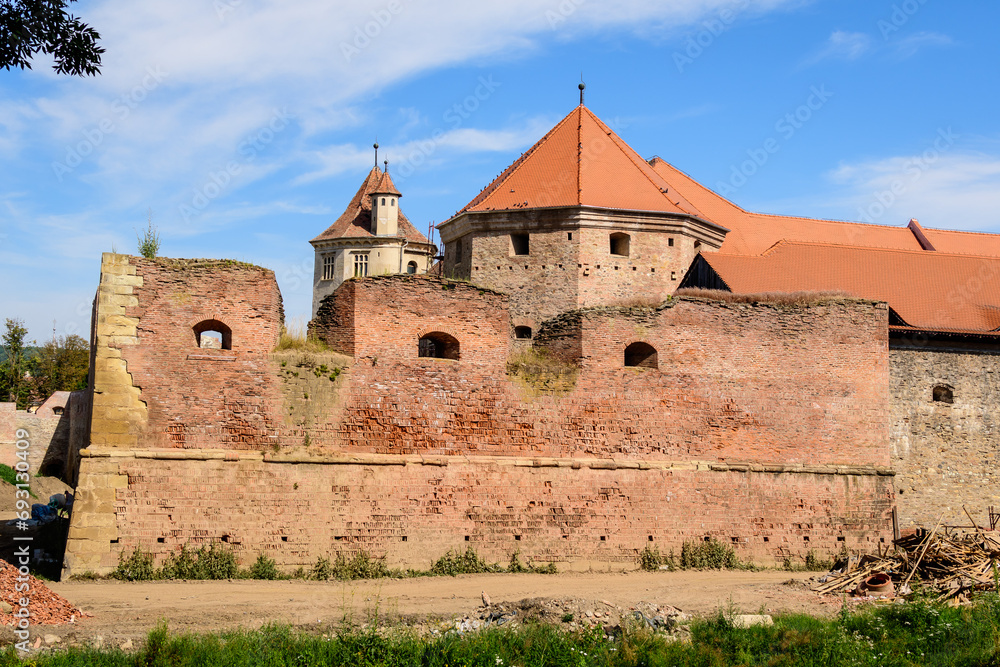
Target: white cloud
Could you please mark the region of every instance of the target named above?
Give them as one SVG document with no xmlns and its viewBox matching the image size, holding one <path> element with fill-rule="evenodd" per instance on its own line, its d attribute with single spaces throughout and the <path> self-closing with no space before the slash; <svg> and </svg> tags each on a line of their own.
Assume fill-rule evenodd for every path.
<svg viewBox="0 0 1000 667">
<path fill-rule="evenodd" d="M 949 46 L 953 44 L 953 40 L 949 36 L 939 33 L 922 31 L 891 42 L 889 47 L 893 49 L 895 57 L 902 60 L 916 55 L 918 51 L 926 47 L 938 47 Z"/>
<path fill-rule="evenodd" d="M 863 219 L 882 224 L 902 224 L 911 218 L 918 218 L 925 227 L 1000 232 L 1000 154 L 941 151 L 931 145 L 926 152 L 910 156 L 898 156 L 841 165 L 827 175 L 841 189 L 833 205 L 851 213 L 848 219 Z"/>
<path fill-rule="evenodd" d="M 833 32 L 821 48 L 802 63 L 804 67 L 810 66 L 826 60 L 841 60 L 852 61 L 859 58 L 870 50 L 872 46 L 872 39 L 867 33 L 838 31 Z"/>
</svg>

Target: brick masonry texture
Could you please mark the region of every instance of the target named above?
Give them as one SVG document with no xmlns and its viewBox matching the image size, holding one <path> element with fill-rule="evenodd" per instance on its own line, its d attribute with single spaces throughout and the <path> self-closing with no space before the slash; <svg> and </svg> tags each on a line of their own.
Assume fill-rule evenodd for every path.
<svg viewBox="0 0 1000 667">
<path fill-rule="evenodd" d="M 515 466 L 508 461 L 470 462 L 459 458 L 446 465 L 285 464 L 256 461 L 177 461 L 153 459 L 84 459 L 89 478 L 102 477 L 119 486 L 113 500 L 120 549 L 130 553 L 137 545 L 161 558 L 185 545 L 220 541 L 233 546 L 245 566 L 263 552 L 287 568 L 313 565 L 319 556 L 364 550 L 395 565 L 425 568 L 448 550 L 473 546 L 481 555 L 504 563 L 516 549 L 533 562 L 555 562 L 577 568 L 610 564 L 631 569 L 644 546 L 678 550 L 683 541 L 713 537 L 733 546 L 741 557 L 766 562 L 788 557 L 802 558 L 807 552 L 834 553 L 842 547 L 871 549 L 886 537 L 884 511 L 893 494 L 890 476 L 783 474 L 726 471 L 609 469 Z M 92 569 L 107 569 L 117 564 L 117 554 L 108 552 L 89 562 Z"/>
<path fill-rule="evenodd" d="M 895 348 L 890 351 L 892 380 L 891 423 L 894 467 L 899 471 L 896 480 L 900 526 L 904 528 L 916 525 L 933 526 L 940 518 L 947 524 L 967 525 L 969 521 L 962 508 L 966 506 L 980 524 L 985 524 L 988 506 L 1000 507 L 1000 456 L 997 445 L 1000 427 L 1000 355 L 913 348 Z M 945 384 L 953 389 L 953 404 L 933 400 L 933 387 Z"/>
<path fill-rule="evenodd" d="M 450 547 L 473 545 L 492 558 L 506 558 L 518 546 L 525 557 L 568 563 L 630 563 L 650 539 L 663 550 L 709 536 L 725 539 L 759 562 L 838 547 L 886 537 L 894 494 L 889 470 L 887 309 L 883 305 L 844 299 L 790 306 L 736 304 L 679 297 L 658 308 L 588 309 L 540 326 L 537 343 L 579 363 L 579 369 L 559 391 L 543 391 L 507 374 L 511 329 L 507 296 L 469 284 L 426 277 L 392 276 L 348 281 L 322 304 L 311 330 L 348 355 L 272 352 L 281 322 L 280 298 L 271 273 L 254 267 L 105 256 L 101 287 L 131 276 L 127 304 L 98 294 L 96 357 L 125 362 L 98 376 L 96 390 L 134 407 L 95 409 L 90 447 L 83 455 L 66 563 L 70 571 L 106 571 L 136 545 L 162 556 L 186 543 L 226 538 L 252 559 L 265 550 L 284 565 L 306 565 L 340 548 L 386 554 L 393 563 L 424 567 Z M 232 327 L 232 350 L 197 349 L 193 326 L 212 318 Z M 429 333 L 449 334 L 460 342 L 459 360 L 418 357 L 418 340 Z M 640 340 L 658 349 L 659 368 L 624 368 L 624 348 Z M 118 337 L 100 335 L 101 324 L 116 316 L 127 330 Z"/>
</svg>

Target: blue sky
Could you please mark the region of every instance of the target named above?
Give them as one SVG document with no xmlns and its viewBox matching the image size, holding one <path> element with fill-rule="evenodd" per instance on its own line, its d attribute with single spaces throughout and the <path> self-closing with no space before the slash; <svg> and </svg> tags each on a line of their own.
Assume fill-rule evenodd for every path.
<svg viewBox="0 0 1000 667">
<path fill-rule="evenodd" d="M 275 269 L 290 320 L 305 321 L 311 304 L 312 239 L 339 215 L 374 161 L 370 147 L 376 137 L 402 196 L 403 210 L 420 229 L 449 217 L 577 104 L 581 70 L 587 84 L 587 105 L 644 157 L 660 156 L 750 210 L 902 225 L 915 216 L 924 226 L 1000 232 L 1000 123 L 998 82 L 1000 3 L 930 0 L 673 0 L 669 2 L 573 0 L 508 0 L 503 3 L 401 0 L 326 2 L 318 0 L 174 0 L 170 2 L 80 1 L 72 9 L 101 32 L 106 52 L 102 76 L 88 79 L 57 77 L 43 58 L 29 71 L 0 71 L 0 282 L 0 317 L 21 317 L 36 340 L 75 332 L 86 337 L 102 251 L 133 252 L 150 209 L 166 256 L 235 258 Z"/>
</svg>

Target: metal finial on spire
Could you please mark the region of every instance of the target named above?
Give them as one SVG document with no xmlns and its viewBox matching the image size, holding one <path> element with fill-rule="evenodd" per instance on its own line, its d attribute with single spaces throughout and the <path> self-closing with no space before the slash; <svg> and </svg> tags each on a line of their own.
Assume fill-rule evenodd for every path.
<svg viewBox="0 0 1000 667">
<path fill-rule="evenodd" d="M 376 139 L 376 141 L 373 145 L 375 157 L 375 165 L 377 168 L 378 161 L 377 156 L 379 145 L 377 141 Z"/>
<path fill-rule="evenodd" d="M 581 82 L 578 86 L 580 93 L 580 105 L 583 106 L 584 104 L 584 91 L 586 86 L 582 79 L 582 73 L 581 76 Z"/>
<path fill-rule="evenodd" d="M 387 173 L 388 169 L 388 159 L 384 160 L 384 172 Z"/>
</svg>

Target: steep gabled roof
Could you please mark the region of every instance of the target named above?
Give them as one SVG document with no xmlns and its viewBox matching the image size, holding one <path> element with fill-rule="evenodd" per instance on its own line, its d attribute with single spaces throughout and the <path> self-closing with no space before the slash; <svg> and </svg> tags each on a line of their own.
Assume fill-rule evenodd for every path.
<svg viewBox="0 0 1000 667">
<path fill-rule="evenodd" d="M 387 173 L 386 175 L 376 165 L 369 173 L 341 216 L 321 234 L 312 240 L 312 242 L 332 239 L 374 237 L 371 231 L 371 194 L 376 192 L 388 194 L 393 193 L 399 195 Z M 398 213 L 398 227 L 399 235 L 414 243 L 428 243 L 428 239 L 413 226 L 400 209 Z M 390 187 L 391 191 L 378 189 L 381 187 Z"/>
<path fill-rule="evenodd" d="M 614 209 L 664 212 L 700 216 L 698 209 L 675 191 L 630 147 L 588 109 L 582 105 L 577 107 L 499 176 L 459 212 L 470 212 L 550 207 L 585 206 Z"/>
<path fill-rule="evenodd" d="M 703 253 L 700 257 L 734 293 L 821 291 L 842 291 L 856 297 L 884 301 L 911 327 L 935 331 L 995 332 L 1000 326 L 1000 258 L 917 250 L 899 250 L 816 243 L 781 241 L 759 256 L 742 256 L 719 253 Z"/>
</svg>

